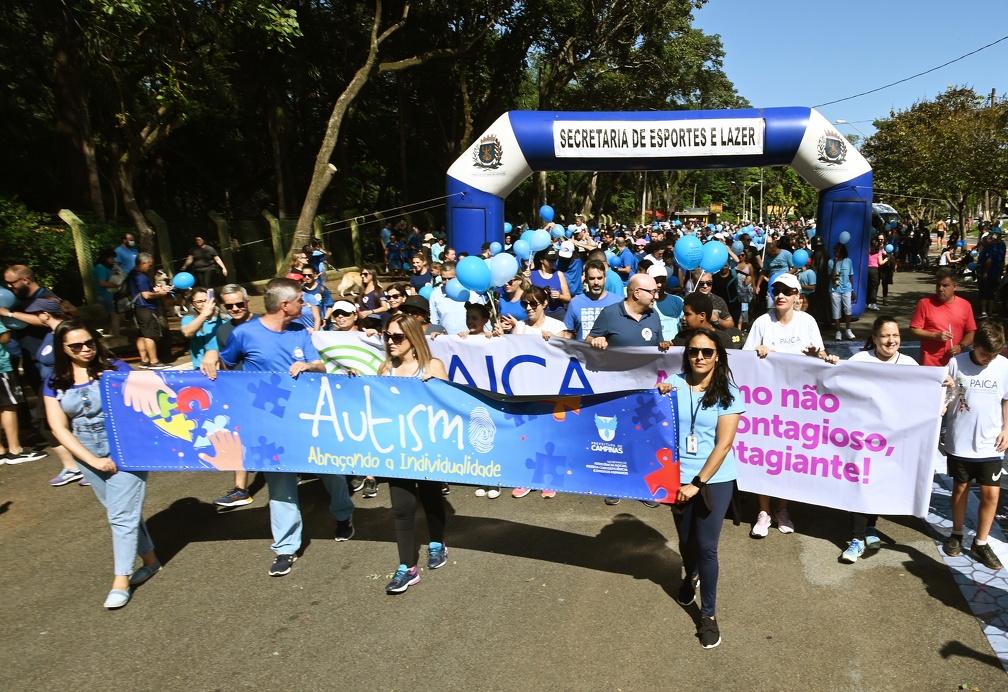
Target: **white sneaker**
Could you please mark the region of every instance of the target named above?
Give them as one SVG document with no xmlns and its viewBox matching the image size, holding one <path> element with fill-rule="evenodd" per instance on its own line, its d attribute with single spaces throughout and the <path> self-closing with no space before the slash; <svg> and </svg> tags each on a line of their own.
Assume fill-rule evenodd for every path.
<svg viewBox="0 0 1008 692">
<path fill-rule="evenodd" d="M 500 488 L 491 488 L 486 491 L 486 496 L 490 499 L 494 499 L 498 498 L 501 494 Z"/>
<path fill-rule="evenodd" d="M 873 303 L 868 306 L 868 308 L 874 311 L 879 311 L 879 308 L 877 304 Z"/>
<path fill-rule="evenodd" d="M 848 329 L 846 331 L 846 338 L 850 340 L 854 340 L 857 338 L 856 337 L 852 330 Z"/>
<path fill-rule="evenodd" d="M 835 335 L 835 340 L 837 341 L 841 341 L 843 337 L 841 331 L 837 331 Z"/>
<path fill-rule="evenodd" d="M 763 511 L 760 511 L 755 524 L 751 530 L 750 536 L 754 538 L 765 538 L 768 534 L 769 529 L 771 525 L 771 518 L 769 514 Z"/>
<path fill-rule="evenodd" d="M 487 492 L 485 488 L 481 487 L 479 487 L 474 491 L 474 495 L 477 497 L 483 497 L 487 495 Z"/>
<path fill-rule="evenodd" d="M 781 533 L 786 534 L 793 533 L 795 529 L 789 514 L 786 508 L 781 508 L 774 513 L 774 521 L 777 523 L 778 529 Z"/>
</svg>

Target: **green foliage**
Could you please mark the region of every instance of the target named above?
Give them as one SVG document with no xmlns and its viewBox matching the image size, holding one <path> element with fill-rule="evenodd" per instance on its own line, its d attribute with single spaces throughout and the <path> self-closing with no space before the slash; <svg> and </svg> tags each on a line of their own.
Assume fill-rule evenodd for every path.
<svg viewBox="0 0 1008 692">
<path fill-rule="evenodd" d="M 0 255 L 6 264 L 25 264 L 33 269 L 40 284 L 53 287 L 63 281 L 69 285 L 77 271 L 72 235 L 68 227 L 61 223 L 55 223 L 44 214 L 30 210 L 16 198 L 0 196 Z M 80 293 L 80 283 L 78 279 L 76 293 Z"/>
</svg>

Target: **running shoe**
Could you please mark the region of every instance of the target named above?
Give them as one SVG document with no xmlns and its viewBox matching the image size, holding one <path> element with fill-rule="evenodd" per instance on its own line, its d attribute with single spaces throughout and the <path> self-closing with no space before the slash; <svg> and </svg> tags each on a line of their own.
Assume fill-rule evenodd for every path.
<svg viewBox="0 0 1008 692">
<path fill-rule="evenodd" d="M 447 496 L 449 495 L 451 491 L 450 487 L 448 483 L 442 483 L 441 492 L 442 496 Z"/>
<path fill-rule="evenodd" d="M 346 520 L 337 520 L 337 526 L 335 534 L 335 540 L 338 542 L 349 541 L 353 536 L 355 532 L 351 517 Z"/>
<path fill-rule="evenodd" d="M 962 535 L 951 534 L 944 544 L 943 546 L 943 550 L 947 556 L 954 557 L 960 556 L 962 551 Z"/>
<path fill-rule="evenodd" d="M 84 487 L 88 487 L 91 485 L 89 481 L 86 478 L 82 477 L 78 482 L 80 486 Z"/>
<path fill-rule="evenodd" d="M 609 506 L 614 506 L 619 504 L 621 498 L 615 497 L 607 497 L 604 499 L 604 503 Z"/>
<path fill-rule="evenodd" d="M 841 555 L 840 560 L 845 563 L 852 564 L 856 563 L 857 559 L 862 556 L 865 550 L 865 544 L 859 539 L 852 539 L 847 549 Z"/>
<path fill-rule="evenodd" d="M 366 478 L 364 482 L 362 496 L 365 498 L 375 498 L 377 495 L 377 481 L 372 478 Z"/>
<path fill-rule="evenodd" d="M 789 534 L 795 531 L 794 525 L 786 508 L 781 508 L 774 513 L 774 521 L 777 525 L 779 531 L 784 534 Z"/>
<path fill-rule="evenodd" d="M 881 540 L 878 536 L 875 527 L 867 527 L 866 532 L 865 548 L 868 549 L 875 550 L 881 548 Z"/>
<path fill-rule="evenodd" d="M 487 490 L 486 496 L 490 499 L 496 499 L 501 495 L 501 491 L 499 487 L 491 488 Z"/>
<path fill-rule="evenodd" d="M 274 577 L 279 577 L 288 574 L 291 570 L 292 564 L 297 560 L 297 556 L 293 554 L 281 554 L 276 557 L 269 571 L 269 576 Z"/>
<path fill-rule="evenodd" d="M 416 566 L 408 570 L 404 565 L 400 565 L 392 580 L 386 587 L 386 592 L 391 594 L 405 592 L 411 586 L 420 582 L 420 578 Z"/>
<path fill-rule="evenodd" d="M 970 551 L 972 557 L 983 564 L 988 568 L 996 571 L 1002 569 L 1002 564 L 989 544 L 978 545 L 974 542 Z"/>
<path fill-rule="evenodd" d="M 351 492 L 356 493 L 363 489 L 365 485 L 366 477 L 354 476 L 350 476 L 348 479 L 348 484 Z"/>
<path fill-rule="evenodd" d="M 543 499 L 550 499 L 556 496 L 556 490 L 542 490 L 541 492 Z"/>
<path fill-rule="evenodd" d="M 38 452 L 27 450 L 23 450 L 17 453 L 8 452 L 5 460 L 8 465 L 15 465 L 42 459 L 48 456 L 48 454 L 44 452 Z"/>
<path fill-rule="evenodd" d="M 761 510 L 758 515 L 757 520 L 750 533 L 750 536 L 754 538 L 765 538 L 768 534 L 771 523 L 771 519 L 769 514 Z"/>
<path fill-rule="evenodd" d="M 651 508 L 658 508 L 661 504 L 655 501 L 641 500 L 642 504 L 646 507 Z"/>
<path fill-rule="evenodd" d="M 699 575 L 695 577 L 684 579 L 680 588 L 676 599 L 679 604 L 683 606 L 690 606 L 695 600 L 695 593 L 699 583 Z"/>
<path fill-rule="evenodd" d="M 473 494 L 477 497 L 485 497 L 487 493 L 486 489 L 482 487 L 477 487 Z"/>
<path fill-rule="evenodd" d="M 845 333 L 847 339 L 852 340 L 852 341 L 856 339 L 856 336 L 852 330 L 848 329 L 847 329 Z"/>
<path fill-rule="evenodd" d="M 440 568 L 446 563 L 447 557 L 447 547 L 442 543 L 439 547 L 428 547 L 429 556 L 428 557 L 428 569 L 432 570 Z"/>
<path fill-rule="evenodd" d="M 522 498 L 528 495 L 532 491 L 527 488 L 514 488 L 511 493 L 513 498 Z"/>
<path fill-rule="evenodd" d="M 59 487 L 81 480 L 83 476 L 82 472 L 78 469 L 68 469 L 64 468 L 59 472 L 57 476 L 50 480 L 49 483 L 52 487 Z"/>
<path fill-rule="evenodd" d="M 215 500 L 213 504 L 220 507 L 235 507 L 249 504 L 253 501 L 252 497 L 247 489 L 236 487 L 222 497 Z"/>
<path fill-rule="evenodd" d="M 717 647 L 721 642 L 721 638 L 718 626 L 714 618 L 703 616 L 698 629 L 698 635 L 701 645 L 705 649 L 711 649 Z"/>
<path fill-rule="evenodd" d="M 842 341 L 842 333 L 841 331 L 837 331 L 835 335 L 835 340 L 838 341 Z"/>
</svg>

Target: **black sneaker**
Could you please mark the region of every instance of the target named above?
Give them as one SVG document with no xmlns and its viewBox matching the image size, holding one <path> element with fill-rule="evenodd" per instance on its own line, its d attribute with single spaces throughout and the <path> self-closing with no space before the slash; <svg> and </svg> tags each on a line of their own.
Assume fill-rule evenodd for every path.
<svg viewBox="0 0 1008 692">
<path fill-rule="evenodd" d="M 355 476 L 349 476 L 347 480 L 350 491 L 355 493 L 359 491 L 364 487 L 365 483 L 365 477 Z"/>
<path fill-rule="evenodd" d="M 660 503 L 653 501 L 640 500 L 645 507 L 652 508 L 658 508 L 660 505 Z"/>
<path fill-rule="evenodd" d="M 607 497 L 603 500 L 606 505 L 613 506 L 619 504 L 621 498 L 613 497 Z"/>
<path fill-rule="evenodd" d="M 713 617 L 701 617 L 701 622 L 697 630 L 701 645 L 705 649 L 711 649 L 717 647 L 721 642 L 721 637 L 717 623 Z"/>
<path fill-rule="evenodd" d="M 978 545 L 974 542 L 970 551 L 972 557 L 983 564 L 990 569 L 995 570 L 999 570 L 1003 567 L 1000 561 L 989 544 Z"/>
<path fill-rule="evenodd" d="M 355 532 L 352 521 L 352 517 L 346 520 L 337 520 L 337 525 L 335 535 L 335 540 L 338 542 L 347 541 L 351 539 Z"/>
<path fill-rule="evenodd" d="M 48 456 L 48 454 L 44 452 L 36 452 L 25 449 L 18 453 L 8 452 L 4 461 L 11 466 L 42 459 Z"/>
<path fill-rule="evenodd" d="M 451 493 L 450 487 L 448 483 L 442 483 L 441 492 L 442 496 L 447 496 Z"/>
<path fill-rule="evenodd" d="M 432 570 L 437 569 L 444 565 L 447 559 L 447 548 L 443 543 L 439 548 L 435 549 L 428 547 L 429 556 L 428 559 L 428 569 Z"/>
<path fill-rule="evenodd" d="M 947 556 L 954 557 L 960 556 L 962 552 L 962 535 L 951 534 L 944 544 L 943 550 Z"/>
<path fill-rule="evenodd" d="M 293 554 L 279 554 L 276 558 L 269 571 L 269 576 L 274 577 L 284 576 L 290 572 L 292 564 L 297 560 L 297 556 Z"/>
<path fill-rule="evenodd" d="M 676 599 L 679 604 L 683 606 L 688 606 L 695 602 L 695 591 L 699 584 L 699 577 L 697 576 L 683 581 Z"/>
<path fill-rule="evenodd" d="M 377 480 L 370 478 L 364 480 L 363 491 L 363 498 L 375 498 L 377 495 Z"/>
</svg>

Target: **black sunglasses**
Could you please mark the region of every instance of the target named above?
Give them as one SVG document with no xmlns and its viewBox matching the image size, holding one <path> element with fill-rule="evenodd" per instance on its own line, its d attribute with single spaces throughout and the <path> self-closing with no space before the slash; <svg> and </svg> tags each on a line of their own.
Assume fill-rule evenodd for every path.
<svg viewBox="0 0 1008 692">
<path fill-rule="evenodd" d="M 774 293 L 779 295 L 790 296 L 797 294 L 800 290 L 784 285 L 774 285 Z"/>
<path fill-rule="evenodd" d="M 223 303 L 227 310 L 242 309 L 246 308 L 246 302 L 242 301 L 241 302 L 231 303 Z"/>
<path fill-rule="evenodd" d="M 698 281 L 696 285 L 698 286 L 696 287 L 712 287 L 713 283 L 712 281 Z"/>
<path fill-rule="evenodd" d="M 541 305 L 538 301 L 531 301 L 521 300 L 520 305 L 526 310 L 530 308 L 535 309 Z"/>
<path fill-rule="evenodd" d="M 716 349 L 714 348 L 688 347 L 687 351 L 689 358 L 695 358 L 698 356 L 702 356 L 705 360 L 709 360 L 714 356 Z"/>
<path fill-rule="evenodd" d="M 382 337 L 387 341 L 393 343 L 397 345 L 401 345 L 406 339 L 406 335 L 400 332 L 398 333 L 393 333 L 385 332 Z"/>
<path fill-rule="evenodd" d="M 403 297 L 401 293 L 397 293 L 393 294 L 391 293 L 387 293 L 385 294 L 388 299 L 398 299 Z"/>
<path fill-rule="evenodd" d="M 340 310 L 335 310 L 332 314 L 337 317 L 348 317 L 353 315 L 354 313 L 344 311 Z"/>
<path fill-rule="evenodd" d="M 96 342 L 93 338 L 82 342 L 72 343 L 66 343 L 65 346 L 70 349 L 71 352 L 75 354 L 80 354 L 85 347 L 93 352 L 96 348 Z"/>
</svg>

